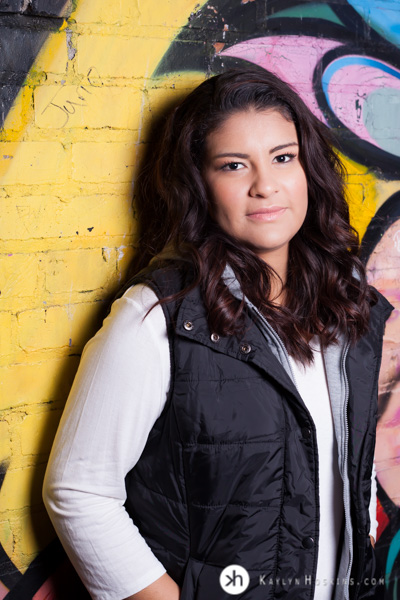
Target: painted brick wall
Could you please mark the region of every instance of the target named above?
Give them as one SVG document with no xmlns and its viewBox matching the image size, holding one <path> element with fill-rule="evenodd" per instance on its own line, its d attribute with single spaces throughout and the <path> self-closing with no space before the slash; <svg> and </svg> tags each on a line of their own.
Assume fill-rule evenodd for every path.
<svg viewBox="0 0 400 600">
<path fill-rule="evenodd" d="M 188 0 L 55 1 L 0 1 L 0 70 L 3 86 L 0 93 L 1 146 L 0 151 L 0 539 L 0 599 L 78 597 L 77 584 L 58 545 L 41 501 L 41 486 L 48 453 L 85 343 L 100 325 L 106 302 L 122 282 L 135 246 L 135 217 L 131 201 L 134 190 L 135 170 L 155 116 L 210 73 L 245 61 L 256 62 L 288 79 L 304 97 L 316 114 L 339 134 L 343 159 L 349 172 L 348 195 L 353 223 L 374 251 L 369 263 L 371 279 L 398 305 L 399 248 L 396 224 L 400 190 L 400 73 L 399 42 L 400 4 L 394 0 L 315 2 L 241 0 L 221 0 L 204 5 Z M 386 359 L 383 386 L 391 393 L 390 417 L 381 421 L 380 439 L 383 447 L 400 426 L 396 358 L 400 341 L 400 325 L 394 320 L 385 347 Z M 393 598 L 393 583 L 398 577 L 400 541 L 396 541 L 400 485 L 389 493 L 391 503 L 378 506 L 383 557 L 392 556 L 387 597 Z M 379 234 L 387 245 L 380 246 L 368 226 L 379 209 L 385 218 Z M 393 442 L 390 456 L 383 454 L 382 463 L 400 481 Z M 361 74 L 370 69 L 367 83 Z"/>
</svg>

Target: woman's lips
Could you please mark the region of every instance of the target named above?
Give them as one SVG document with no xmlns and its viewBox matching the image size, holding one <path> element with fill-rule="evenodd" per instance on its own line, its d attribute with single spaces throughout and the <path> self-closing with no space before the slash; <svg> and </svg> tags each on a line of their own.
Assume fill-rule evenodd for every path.
<svg viewBox="0 0 400 600">
<path fill-rule="evenodd" d="M 253 220 L 266 221 L 272 221 L 277 219 L 286 211 L 286 207 L 274 206 L 269 207 L 257 209 L 256 211 L 247 214 L 247 217 Z"/>
</svg>

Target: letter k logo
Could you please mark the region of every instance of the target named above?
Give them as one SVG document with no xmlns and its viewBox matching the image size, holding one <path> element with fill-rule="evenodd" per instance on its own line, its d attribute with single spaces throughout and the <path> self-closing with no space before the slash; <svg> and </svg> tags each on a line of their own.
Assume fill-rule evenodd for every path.
<svg viewBox="0 0 400 600">
<path fill-rule="evenodd" d="M 222 589 L 227 593 L 231 595 L 237 595 L 241 593 L 247 589 L 249 585 L 250 581 L 249 574 L 245 568 L 239 565 L 230 565 L 221 572 L 219 580 Z"/>
</svg>

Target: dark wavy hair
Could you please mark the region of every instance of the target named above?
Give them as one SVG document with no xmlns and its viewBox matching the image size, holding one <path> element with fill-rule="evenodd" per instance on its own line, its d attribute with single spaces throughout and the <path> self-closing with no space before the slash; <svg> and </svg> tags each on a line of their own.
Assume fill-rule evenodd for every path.
<svg viewBox="0 0 400 600">
<path fill-rule="evenodd" d="M 334 142 L 329 131 L 311 112 L 291 87 L 269 72 L 258 68 L 231 70 L 208 79 L 191 92 L 168 117 L 149 160 L 140 175 L 137 208 L 140 230 L 138 251 L 132 270 L 136 273 L 167 246 L 175 253 L 189 260 L 194 269 L 194 281 L 180 295 L 197 285 L 201 287 L 211 330 L 221 335 L 243 334 L 245 303 L 235 299 L 222 281 L 222 274 L 227 264 L 231 265 L 244 293 L 269 321 L 280 336 L 290 355 L 306 363 L 312 362 L 312 353 L 307 340 L 314 334 L 319 334 L 322 346 L 337 342 L 339 333 L 346 333 L 353 343 L 368 329 L 370 304 L 376 300 L 367 283 L 363 265 L 357 256 L 359 245 L 358 233 L 350 226 L 348 206 L 344 194 L 344 168 L 333 147 Z M 295 125 L 299 143 L 299 159 L 307 177 L 309 205 L 304 224 L 289 244 L 289 260 L 284 305 L 276 306 L 271 300 L 271 277 L 277 274 L 252 249 L 222 229 L 209 214 L 209 197 L 202 174 L 206 137 L 233 114 L 251 109 L 258 111 L 275 110 Z"/>
</svg>

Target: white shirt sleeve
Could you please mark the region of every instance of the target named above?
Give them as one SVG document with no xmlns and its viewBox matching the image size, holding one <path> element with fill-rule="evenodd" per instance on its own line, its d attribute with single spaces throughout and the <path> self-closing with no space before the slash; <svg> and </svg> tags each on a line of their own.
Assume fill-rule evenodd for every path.
<svg viewBox="0 0 400 600">
<path fill-rule="evenodd" d="M 148 310 L 158 299 L 149 287 L 139 285 L 128 290 L 123 297 L 114 302 L 111 312 L 96 335 L 86 344 L 77 374 L 64 411 L 49 460 L 44 486 L 44 501 L 56 531 L 70 559 L 91 595 L 95 600 L 121 600 L 145 588 L 164 574 L 166 570 L 152 552 L 123 506 L 126 499 L 125 477 L 139 459 L 151 429 L 164 407 L 170 383 L 170 359 L 165 317 L 159 304 L 142 320 Z"/>
<path fill-rule="evenodd" d="M 378 525 L 377 516 L 377 491 L 376 472 L 375 463 L 374 461 L 373 466 L 371 480 L 371 495 L 369 507 L 369 512 L 371 524 L 370 527 L 370 536 L 371 534 L 376 542 L 376 537 Z"/>
</svg>

